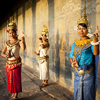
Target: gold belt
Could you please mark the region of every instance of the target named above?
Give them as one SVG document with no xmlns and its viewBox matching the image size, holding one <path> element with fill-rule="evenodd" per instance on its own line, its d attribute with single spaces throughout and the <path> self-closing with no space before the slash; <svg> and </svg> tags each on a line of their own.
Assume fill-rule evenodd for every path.
<svg viewBox="0 0 100 100">
<path fill-rule="evenodd" d="M 21 58 L 13 61 L 7 60 L 6 59 L 6 63 L 11 64 L 16 64 L 21 62 Z"/>
<path fill-rule="evenodd" d="M 80 75 L 84 75 L 90 73 L 93 69 L 93 67 L 91 67 L 91 68 L 85 71 L 82 70 L 78 71 L 77 68 L 75 68 L 77 73 Z"/>
<path fill-rule="evenodd" d="M 39 57 L 39 61 L 40 60 L 48 59 L 49 58 L 48 54 L 47 56 L 41 57 Z"/>
</svg>

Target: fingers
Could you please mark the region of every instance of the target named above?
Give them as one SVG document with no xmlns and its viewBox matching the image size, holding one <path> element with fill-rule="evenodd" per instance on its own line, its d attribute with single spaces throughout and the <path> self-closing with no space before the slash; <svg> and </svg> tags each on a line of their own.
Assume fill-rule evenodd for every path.
<svg viewBox="0 0 100 100">
<path fill-rule="evenodd" d="M 38 54 L 36 52 L 33 53 Z"/>
<path fill-rule="evenodd" d="M 78 67 L 78 65 L 77 60 L 75 56 L 73 56 L 73 60 L 72 63 L 73 67 Z"/>
<path fill-rule="evenodd" d="M 77 63 L 77 61 L 76 57 L 74 58 L 76 63 Z"/>
<path fill-rule="evenodd" d="M 23 33 L 21 37 L 26 37 L 28 36 Z"/>
<path fill-rule="evenodd" d="M 76 61 L 77 61 L 76 57 L 74 56 L 73 55 L 73 60 Z"/>
<path fill-rule="evenodd" d="M 100 29 L 98 32 L 100 36 Z"/>
<path fill-rule="evenodd" d="M 96 30 L 93 34 L 93 36 L 98 36 L 98 30 Z"/>
<path fill-rule="evenodd" d="M 77 62 L 76 58 L 77 57 L 73 56 L 73 61 L 76 62 Z"/>
<path fill-rule="evenodd" d="M 73 61 L 70 57 L 70 61 L 72 64 Z"/>
<path fill-rule="evenodd" d="M 94 36 L 98 36 L 99 33 L 100 35 L 100 31 L 98 25 L 96 25 L 96 30 L 93 34 Z"/>
<path fill-rule="evenodd" d="M 73 63 L 75 60 L 75 56 L 73 56 Z"/>
<path fill-rule="evenodd" d="M 96 30 L 98 30 L 98 24 L 96 27 Z"/>
<path fill-rule="evenodd" d="M 79 67 L 78 63 L 77 65 L 76 63 L 76 67 Z"/>
<path fill-rule="evenodd" d="M 79 67 L 79 65 L 77 63 L 73 62 L 72 61 L 72 66 L 75 67 Z"/>
</svg>

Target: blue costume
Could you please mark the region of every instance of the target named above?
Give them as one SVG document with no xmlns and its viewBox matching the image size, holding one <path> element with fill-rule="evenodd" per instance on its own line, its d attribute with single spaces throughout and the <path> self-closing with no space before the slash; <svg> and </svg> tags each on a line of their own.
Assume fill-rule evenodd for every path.
<svg viewBox="0 0 100 100">
<path fill-rule="evenodd" d="M 94 57 L 93 54 L 93 46 L 90 44 L 91 40 L 92 39 L 88 39 L 84 41 L 88 41 L 89 42 L 82 44 L 84 45 L 77 45 L 78 42 L 79 44 L 79 40 L 74 43 L 73 43 L 69 57 L 72 58 L 74 57 L 72 56 L 75 56 L 77 60 L 79 67 L 76 69 L 79 71 L 81 70 L 86 71 L 91 68 L 93 68 L 93 70 L 90 70 L 92 71 L 88 73 L 83 75 L 79 75 L 77 71 L 75 70 L 74 74 L 75 72 L 74 86 L 74 100 L 95 100 L 96 84 L 97 79 L 97 75 L 98 59 L 98 55 Z M 94 62 L 95 58 L 97 62 L 95 64 Z"/>
</svg>

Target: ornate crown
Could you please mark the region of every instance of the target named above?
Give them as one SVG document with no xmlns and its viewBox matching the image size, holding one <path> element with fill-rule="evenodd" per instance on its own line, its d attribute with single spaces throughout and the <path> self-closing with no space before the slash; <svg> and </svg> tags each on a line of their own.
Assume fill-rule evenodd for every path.
<svg viewBox="0 0 100 100">
<path fill-rule="evenodd" d="M 80 17 L 82 18 L 78 20 L 77 22 L 78 26 L 80 23 L 85 23 L 87 26 L 88 28 L 88 22 L 86 12 L 86 2 L 84 6 L 84 11 L 82 16 Z"/>
<path fill-rule="evenodd" d="M 15 31 L 16 27 L 16 24 L 13 22 L 12 22 L 8 24 L 7 29 L 7 30 L 14 29 Z"/>
<path fill-rule="evenodd" d="M 41 35 L 47 35 L 48 34 L 48 30 L 46 26 L 44 24 Z"/>
</svg>

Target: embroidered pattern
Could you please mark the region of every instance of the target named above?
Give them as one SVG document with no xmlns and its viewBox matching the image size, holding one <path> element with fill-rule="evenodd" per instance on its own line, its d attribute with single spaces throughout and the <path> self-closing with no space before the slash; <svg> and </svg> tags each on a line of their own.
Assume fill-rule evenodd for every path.
<svg viewBox="0 0 100 100">
<path fill-rule="evenodd" d="M 79 40 L 75 41 L 75 44 L 78 46 L 87 45 L 85 44 L 90 44 L 92 40 L 93 39 L 88 39 L 84 40 Z"/>
<path fill-rule="evenodd" d="M 11 48 L 14 46 L 18 45 L 21 40 L 18 39 L 15 43 L 11 44 L 10 45 L 10 41 L 9 39 L 6 43 L 8 47 L 9 46 Z"/>
<path fill-rule="evenodd" d="M 79 40 L 75 41 L 75 45 L 76 44 L 74 47 L 74 56 L 76 57 L 84 50 L 90 47 L 91 45 L 91 43 L 92 39 L 88 39 L 86 40 L 82 40 L 84 41 Z"/>
</svg>

